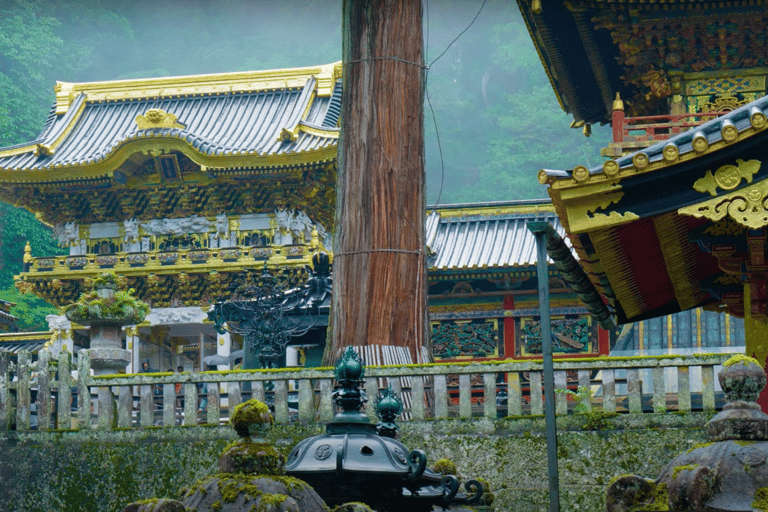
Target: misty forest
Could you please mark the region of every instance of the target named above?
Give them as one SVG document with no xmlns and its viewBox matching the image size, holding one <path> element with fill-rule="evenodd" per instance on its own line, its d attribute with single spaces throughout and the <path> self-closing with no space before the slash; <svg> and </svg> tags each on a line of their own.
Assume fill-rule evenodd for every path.
<svg viewBox="0 0 768 512">
<path fill-rule="evenodd" d="M 147 1 L 141 0 L 0 0 L 0 148 L 33 140 L 42 129 L 53 101 L 55 81 L 80 82 L 295 67 L 330 63 L 341 59 L 341 0 L 216 0 Z M 540 168 L 564 168 L 600 164 L 599 148 L 608 145 L 609 130 L 596 127 L 590 139 L 568 126 L 572 119 L 562 111 L 515 4 L 507 0 L 423 0 L 427 98 L 425 111 L 427 188 L 427 204 L 500 201 L 546 197 L 546 190 L 535 179 Z M 46 228 L 24 209 L 0 203 L 0 299 L 18 303 L 14 310 L 21 330 L 47 330 L 45 316 L 57 310 L 31 295 L 20 296 L 13 285 L 13 276 L 21 272 L 24 247 L 28 240 L 34 255 L 62 253 Z"/>
</svg>

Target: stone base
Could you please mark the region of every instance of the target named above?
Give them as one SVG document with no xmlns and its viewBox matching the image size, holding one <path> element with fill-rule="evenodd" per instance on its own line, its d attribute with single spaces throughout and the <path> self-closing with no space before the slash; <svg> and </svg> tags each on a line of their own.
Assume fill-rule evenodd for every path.
<svg viewBox="0 0 768 512">
<path fill-rule="evenodd" d="M 131 360 L 131 355 L 130 351 L 120 348 L 91 348 L 89 352 L 91 359 L 91 367 L 94 371 L 94 375 L 105 375 L 117 373 L 124 370 Z"/>
</svg>

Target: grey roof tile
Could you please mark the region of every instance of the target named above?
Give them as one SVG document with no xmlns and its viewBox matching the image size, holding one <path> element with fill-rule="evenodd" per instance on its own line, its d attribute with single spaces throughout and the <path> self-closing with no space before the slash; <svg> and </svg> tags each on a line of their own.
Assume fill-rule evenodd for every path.
<svg viewBox="0 0 768 512">
<path fill-rule="evenodd" d="M 0 169 L 19 170 L 51 169 L 62 166 L 81 165 L 102 161 L 125 142 L 142 138 L 171 137 L 183 140 L 202 153 L 210 155 L 227 155 L 248 154 L 269 155 L 298 153 L 326 148 L 337 145 L 336 126 L 338 111 L 328 111 L 332 106 L 336 109 L 340 101 L 341 88 L 339 82 L 330 97 L 316 97 L 313 93 L 316 86 L 316 78 L 307 79 L 304 87 L 214 94 L 104 101 L 87 101 L 85 94 L 79 94 L 63 115 L 56 115 L 54 108 L 41 135 L 34 141 L 0 150 L 29 147 L 29 151 L 19 154 L 0 157 Z M 152 128 L 139 131 L 135 118 L 154 108 L 161 109 L 176 116 L 183 128 Z M 316 127 L 331 134 L 322 136 L 295 129 L 300 124 Z M 34 151 L 36 145 L 53 145 L 63 135 L 51 156 Z M 281 135 L 284 128 L 296 134 L 295 140 L 283 141 Z M 66 131 L 84 101 L 82 111 L 68 135 Z M 308 119 L 301 120 L 305 112 L 309 112 Z"/>
<path fill-rule="evenodd" d="M 548 221 L 567 242 L 565 231 L 554 212 L 514 213 L 493 215 L 469 214 L 458 216 L 444 216 L 438 211 L 432 211 L 427 215 L 426 230 L 426 239 L 430 252 L 428 264 L 430 270 L 457 270 L 531 267 L 537 264 L 537 252 L 535 238 L 527 228 L 527 221 Z M 470 204 L 464 210 L 471 210 Z"/>
</svg>

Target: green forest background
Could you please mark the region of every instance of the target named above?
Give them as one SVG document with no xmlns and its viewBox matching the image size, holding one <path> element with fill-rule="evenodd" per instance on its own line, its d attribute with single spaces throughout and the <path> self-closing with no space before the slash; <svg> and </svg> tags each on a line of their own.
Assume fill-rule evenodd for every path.
<svg viewBox="0 0 768 512">
<path fill-rule="evenodd" d="M 0 0 L 0 148 L 33 140 L 41 130 L 54 99 L 55 81 L 79 82 L 294 67 L 331 63 L 341 59 L 341 0 L 175 0 L 155 1 L 131 0 Z M 590 139 L 568 126 L 571 119 L 560 108 L 515 2 L 504 0 L 423 0 L 429 104 L 425 113 L 428 204 L 497 201 L 548 197 L 536 178 L 538 169 L 600 164 L 599 148 L 608 145 L 609 130 L 596 127 Z M 13 285 L 13 275 L 20 273 L 24 246 L 28 240 L 34 255 L 62 254 L 46 228 L 20 205 L 0 204 L 0 298 L 18 304 L 11 312 L 19 317 L 21 330 L 47 330 L 45 316 L 57 310 L 30 295 L 19 296 Z M 477 15 L 472 26 L 452 43 Z"/>
</svg>

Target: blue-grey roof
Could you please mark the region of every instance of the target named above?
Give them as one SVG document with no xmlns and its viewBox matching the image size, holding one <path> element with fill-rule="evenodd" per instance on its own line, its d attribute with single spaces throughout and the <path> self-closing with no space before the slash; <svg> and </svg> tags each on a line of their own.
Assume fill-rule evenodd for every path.
<svg viewBox="0 0 768 512">
<path fill-rule="evenodd" d="M 317 151 L 337 145 L 341 89 L 339 79 L 330 96 L 316 96 L 316 78 L 309 77 L 303 87 L 277 88 L 263 90 L 169 96 L 135 99 L 90 101 L 84 92 L 76 96 L 64 114 L 57 114 L 54 107 L 41 134 L 35 141 L 7 148 L 0 148 L 0 153 L 13 153 L 12 149 L 28 147 L 27 151 L 0 157 L 0 169 L 15 170 L 49 169 L 97 163 L 109 157 L 122 144 L 132 140 L 157 137 L 176 138 L 185 141 L 204 155 L 254 155 L 267 156 Z M 151 109 L 160 109 L 175 116 L 179 127 L 139 129 L 135 119 Z M 47 155 L 38 147 L 56 145 L 52 155 Z"/>
<path fill-rule="evenodd" d="M 476 205 L 453 205 L 449 208 L 431 211 L 428 215 L 426 225 L 426 239 L 430 254 L 428 264 L 429 270 L 469 270 L 531 267 L 537 264 L 537 249 L 534 235 L 526 228 L 529 221 L 548 221 L 562 237 L 566 237 L 565 231 L 554 211 L 548 211 L 536 207 L 552 204 L 548 201 L 527 201 Z M 525 213 L 523 205 L 531 205 L 530 211 Z M 472 209 L 480 213 L 473 214 Z"/>
<path fill-rule="evenodd" d="M 728 143 L 738 141 L 753 128 L 757 131 L 764 129 L 768 124 L 768 95 L 683 133 L 672 136 L 649 147 L 615 159 L 620 170 L 629 169 L 635 166 L 637 155 L 646 155 L 648 163 L 641 168 L 665 161 L 664 148 L 670 148 L 665 164 L 671 165 L 679 161 L 686 156 L 705 154 L 713 149 L 712 146 L 724 141 Z M 557 179 L 566 179 L 573 177 L 573 170 L 545 170 L 547 176 Z M 605 165 L 589 168 L 589 175 L 603 173 Z"/>
</svg>

